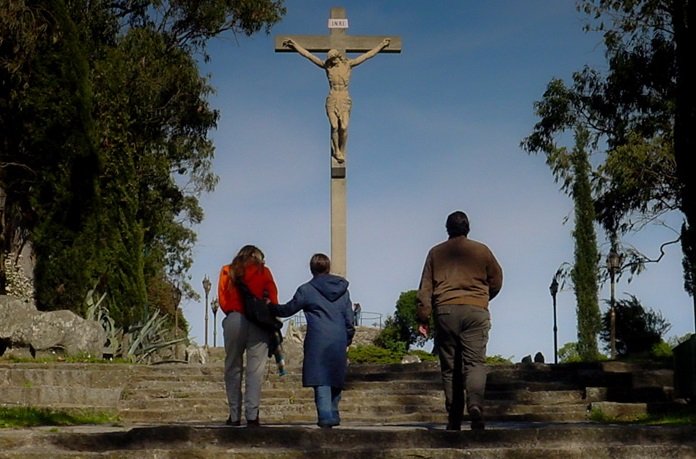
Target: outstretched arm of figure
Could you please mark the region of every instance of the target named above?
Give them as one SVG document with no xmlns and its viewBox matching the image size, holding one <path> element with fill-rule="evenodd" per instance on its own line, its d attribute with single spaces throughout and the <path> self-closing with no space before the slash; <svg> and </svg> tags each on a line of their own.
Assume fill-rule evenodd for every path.
<svg viewBox="0 0 696 459">
<path fill-rule="evenodd" d="M 292 39 L 288 39 L 283 42 L 283 46 L 293 49 L 319 67 L 324 68 L 324 62 L 319 58 L 307 50 L 297 43 Z"/>
<path fill-rule="evenodd" d="M 380 44 L 371 50 L 349 61 L 351 68 L 358 65 L 373 57 L 385 48 L 391 43 L 389 38 L 383 40 Z"/>
</svg>

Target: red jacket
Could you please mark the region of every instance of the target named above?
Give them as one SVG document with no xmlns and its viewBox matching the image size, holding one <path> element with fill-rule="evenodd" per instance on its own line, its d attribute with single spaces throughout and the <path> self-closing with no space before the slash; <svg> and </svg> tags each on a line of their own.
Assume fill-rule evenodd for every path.
<svg viewBox="0 0 696 459">
<path fill-rule="evenodd" d="M 252 293 L 259 298 L 263 298 L 264 292 L 272 303 L 278 304 L 278 291 L 271 272 L 265 265 L 259 265 L 251 264 L 246 267 L 244 277 L 244 281 Z M 240 294 L 231 281 L 230 275 L 231 265 L 224 265 L 220 272 L 218 284 L 218 299 L 221 310 L 227 314 L 234 311 L 240 313 L 244 313 L 244 306 Z"/>
</svg>

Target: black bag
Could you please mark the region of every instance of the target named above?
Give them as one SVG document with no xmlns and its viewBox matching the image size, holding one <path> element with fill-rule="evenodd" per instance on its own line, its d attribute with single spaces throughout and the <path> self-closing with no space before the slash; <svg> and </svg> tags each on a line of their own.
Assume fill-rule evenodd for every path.
<svg viewBox="0 0 696 459">
<path fill-rule="evenodd" d="M 282 322 L 278 320 L 272 310 L 272 306 L 263 299 L 258 298 L 251 292 L 246 284 L 241 281 L 237 281 L 236 284 L 244 302 L 245 312 L 246 318 L 260 327 L 270 331 L 276 331 L 282 329 Z"/>
</svg>

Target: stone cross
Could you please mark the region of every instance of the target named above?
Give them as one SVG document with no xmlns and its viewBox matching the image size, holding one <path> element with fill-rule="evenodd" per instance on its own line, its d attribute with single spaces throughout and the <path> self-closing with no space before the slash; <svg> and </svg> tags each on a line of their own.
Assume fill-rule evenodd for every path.
<svg viewBox="0 0 696 459">
<path fill-rule="evenodd" d="M 351 68 L 381 52 L 397 53 L 401 51 L 401 37 L 385 36 L 351 36 L 347 34 L 348 22 L 344 8 L 332 8 L 329 20 L 330 35 L 321 36 L 303 35 L 281 36 L 275 37 L 275 52 L 297 52 L 318 66 L 325 69 L 329 80 L 330 92 L 327 98 L 327 114 L 332 128 L 331 183 L 331 248 L 332 272 L 345 277 L 347 272 L 346 241 L 346 155 L 345 144 L 347 137 L 347 128 L 341 129 L 342 118 L 350 115 L 350 100 L 348 89 Z M 325 52 L 329 53 L 325 62 L 311 52 Z M 346 53 L 365 53 L 353 59 L 347 59 Z"/>
</svg>

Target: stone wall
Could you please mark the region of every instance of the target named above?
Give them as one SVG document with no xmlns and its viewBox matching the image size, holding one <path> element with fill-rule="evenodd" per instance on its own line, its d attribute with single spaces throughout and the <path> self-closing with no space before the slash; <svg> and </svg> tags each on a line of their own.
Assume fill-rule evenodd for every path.
<svg viewBox="0 0 696 459">
<path fill-rule="evenodd" d="M 303 354 L 303 343 L 306 329 L 305 325 L 299 326 L 295 326 L 293 322 L 288 322 L 287 328 L 284 334 L 283 348 L 285 356 L 286 367 L 296 367 L 301 366 Z M 356 332 L 351 347 L 359 345 L 369 345 L 374 344 L 374 340 L 380 334 L 381 328 L 358 326 Z"/>
</svg>

